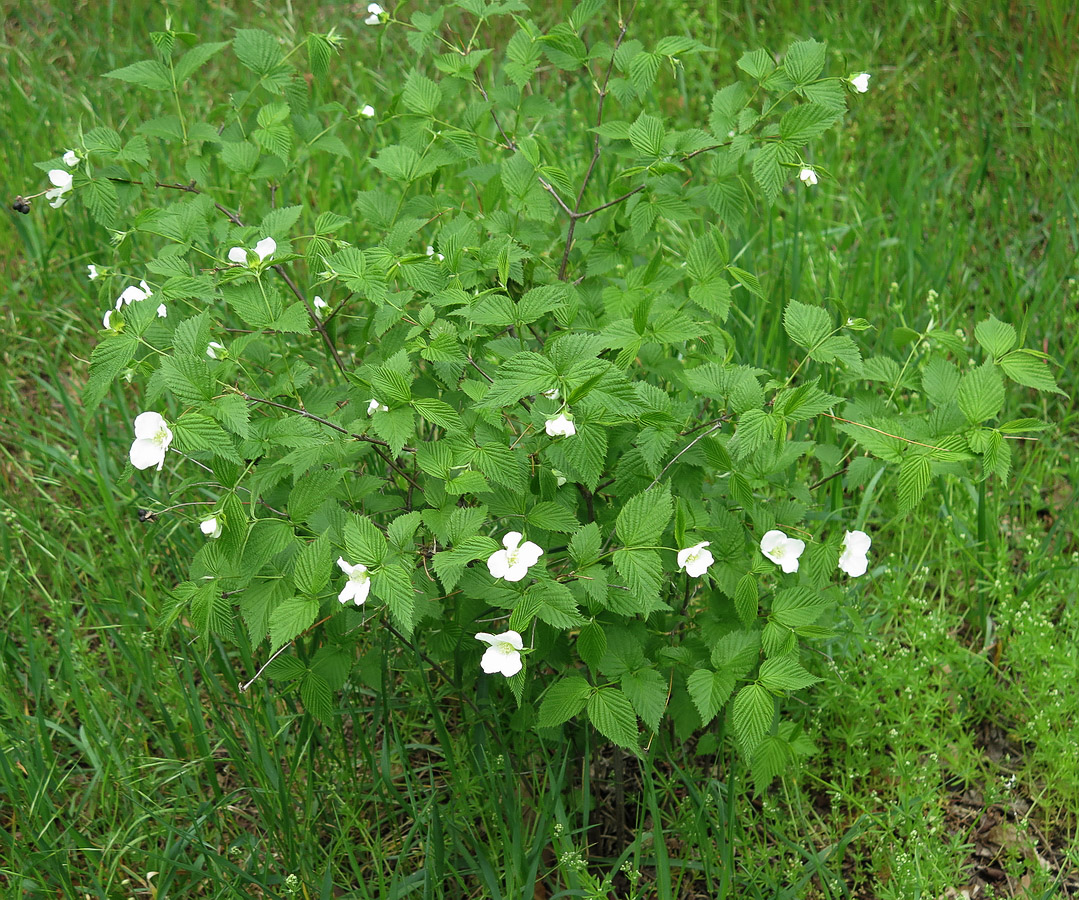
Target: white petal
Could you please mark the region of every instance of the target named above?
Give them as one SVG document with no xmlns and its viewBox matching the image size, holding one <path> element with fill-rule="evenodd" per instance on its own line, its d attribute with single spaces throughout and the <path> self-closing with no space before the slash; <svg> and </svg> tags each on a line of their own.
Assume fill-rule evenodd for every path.
<svg viewBox="0 0 1079 900">
<path fill-rule="evenodd" d="M 343 604 L 354 598 L 357 593 L 358 585 L 349 579 L 339 593 L 338 598 L 339 602 Z"/>
<path fill-rule="evenodd" d="M 477 640 L 487 643 L 489 645 L 493 645 L 498 639 L 495 635 L 488 633 L 477 633 L 475 636 Z"/>
<path fill-rule="evenodd" d="M 760 548 L 763 554 L 774 561 L 778 561 L 772 556 L 777 549 L 781 549 L 788 538 L 784 532 L 777 530 L 770 530 L 763 535 L 760 542 Z"/>
<path fill-rule="evenodd" d="M 231 262 L 246 265 L 247 263 L 247 252 L 245 248 L 241 247 L 232 247 L 228 253 L 228 258 Z"/>
<path fill-rule="evenodd" d="M 67 190 L 72 186 L 73 178 L 71 173 L 61 169 L 52 169 L 47 174 L 49 179 L 52 184 L 63 192 Z"/>
<path fill-rule="evenodd" d="M 490 574 L 495 578 L 503 578 L 507 576 L 510 570 L 508 559 L 508 551 L 504 550 L 500 550 L 492 554 L 487 560 L 487 564 Z"/>
<path fill-rule="evenodd" d="M 110 329 L 110 320 L 115 310 L 110 309 L 105 312 L 103 319 L 103 326 L 106 330 Z"/>
<path fill-rule="evenodd" d="M 872 540 L 870 536 L 864 532 L 856 530 L 845 532 L 843 547 L 845 551 L 861 554 L 867 553 L 872 544 Z"/>
<path fill-rule="evenodd" d="M 360 111 L 360 115 L 367 118 L 371 118 L 375 116 L 376 112 L 374 108 L 370 105 L 364 105 Z"/>
<path fill-rule="evenodd" d="M 165 449 L 158 442 L 138 437 L 132 444 L 129 453 L 130 461 L 135 468 L 142 470 L 155 466 L 159 469 L 162 467 L 166 453 Z"/>
<path fill-rule="evenodd" d="M 339 557 L 337 561 L 338 566 L 346 575 L 351 576 L 354 567 L 342 557 Z"/>
<path fill-rule="evenodd" d="M 88 274 L 88 279 L 92 281 L 98 277 L 98 273 L 97 268 L 95 264 L 87 264 Z"/>
<path fill-rule="evenodd" d="M 526 569 L 536 564 L 544 552 L 540 546 L 530 541 L 526 541 L 524 544 L 520 545 L 517 551 L 518 561 L 524 564 Z"/>
<path fill-rule="evenodd" d="M 868 568 L 868 556 L 864 554 L 860 555 L 849 551 L 844 551 L 840 556 L 838 562 L 838 567 L 850 577 L 859 577 L 865 574 Z"/>
<path fill-rule="evenodd" d="M 135 418 L 133 423 L 135 436 L 140 439 L 152 439 L 163 429 L 168 430 L 166 424 L 165 419 L 158 413 L 154 411 L 148 411 L 140 414 Z"/>
<path fill-rule="evenodd" d="M 520 653 L 512 652 L 503 652 L 501 655 L 501 664 L 497 671 L 508 679 L 522 670 L 523 666 L 522 658 Z"/>
<path fill-rule="evenodd" d="M 259 257 L 260 261 L 264 261 L 267 257 L 271 256 L 275 253 L 277 245 L 274 239 L 270 237 L 266 237 L 255 245 L 254 251 Z"/>
<path fill-rule="evenodd" d="M 66 166 L 73 167 L 79 164 L 79 156 L 72 150 L 67 150 L 64 154 L 62 158 Z"/>
<path fill-rule="evenodd" d="M 502 542 L 507 551 L 511 552 L 517 549 L 523 536 L 521 532 L 511 531 L 505 535 Z"/>
<path fill-rule="evenodd" d="M 518 582 L 524 578 L 527 574 L 529 566 L 520 561 L 507 567 L 507 570 L 503 577 L 507 582 Z"/>
<path fill-rule="evenodd" d="M 372 2 L 368 4 L 367 9 L 368 12 L 376 16 L 382 14 L 384 11 L 382 7 L 377 3 Z"/>
<path fill-rule="evenodd" d="M 350 581 L 356 586 L 354 597 L 354 602 L 357 606 L 362 605 L 366 602 L 371 588 L 371 580 L 368 578 L 361 582 Z"/>
<path fill-rule="evenodd" d="M 157 309 L 157 316 L 161 318 L 167 318 L 167 310 L 166 305 L 162 303 Z"/>
</svg>

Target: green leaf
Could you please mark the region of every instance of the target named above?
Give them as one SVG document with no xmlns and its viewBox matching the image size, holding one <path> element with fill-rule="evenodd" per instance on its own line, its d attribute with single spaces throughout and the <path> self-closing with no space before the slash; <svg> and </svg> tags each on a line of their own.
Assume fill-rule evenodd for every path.
<svg viewBox="0 0 1079 900">
<path fill-rule="evenodd" d="M 737 64 L 740 69 L 756 80 L 761 81 L 774 70 L 775 65 L 770 54 L 764 48 L 747 52 L 739 59 Z"/>
<path fill-rule="evenodd" d="M 119 80 L 157 91 L 171 91 L 173 86 L 171 74 L 164 64 L 156 60 L 144 60 L 106 73 L 105 77 Z"/>
<path fill-rule="evenodd" d="M 269 615 L 269 626 L 271 649 L 276 650 L 302 633 L 314 622 L 319 609 L 319 601 L 313 598 L 291 598 L 281 602 Z"/>
<path fill-rule="evenodd" d="M 293 580 L 298 590 L 307 596 L 316 597 L 325 588 L 329 581 L 332 563 L 330 546 L 324 535 L 312 542 L 306 544 L 293 561 Z"/>
<path fill-rule="evenodd" d="M 748 626 L 757 618 L 759 605 L 758 584 L 756 576 L 750 572 L 738 579 L 735 590 L 735 609 L 742 624 Z"/>
<path fill-rule="evenodd" d="M 761 188 L 768 202 L 774 202 L 789 177 L 789 165 L 798 162 L 799 155 L 793 146 L 779 142 L 769 142 L 759 148 L 753 158 L 752 173 L 755 180 Z"/>
<path fill-rule="evenodd" d="M 237 31 L 234 38 L 233 49 L 237 57 L 244 66 L 259 75 L 267 76 L 275 72 L 275 69 L 284 61 L 284 53 L 276 37 L 266 31 L 255 29 L 242 29 Z"/>
<path fill-rule="evenodd" d="M 803 348 L 808 349 L 815 347 L 827 338 L 834 328 L 831 315 L 823 308 L 802 303 L 791 299 L 784 312 L 783 321 L 785 331 L 792 341 Z"/>
<path fill-rule="evenodd" d="M 230 437 L 214 420 L 200 413 L 189 412 L 181 416 L 173 425 L 174 438 L 180 449 L 187 451 L 208 451 L 223 458 L 239 462 L 240 458 Z"/>
<path fill-rule="evenodd" d="M 998 368 L 991 363 L 987 362 L 963 375 L 958 388 L 957 398 L 960 409 L 971 424 L 979 424 L 998 415 L 1002 408 L 1005 400 L 1004 384 Z M 1000 366 L 1004 367 L 1003 359 Z"/>
<path fill-rule="evenodd" d="M 94 179 L 81 187 L 77 194 L 80 200 L 86 207 L 97 222 L 106 227 L 113 226 L 118 209 L 119 202 L 115 185 L 107 179 Z"/>
<path fill-rule="evenodd" d="M 656 544 L 667 525 L 673 513 L 673 504 L 668 486 L 658 489 L 652 489 L 636 495 L 626 502 L 616 519 L 616 530 L 620 541 L 628 547 L 651 546 Z"/>
<path fill-rule="evenodd" d="M 178 86 L 184 82 L 211 58 L 228 45 L 231 42 L 225 41 L 196 45 L 179 59 L 174 66 L 174 77 Z"/>
<path fill-rule="evenodd" d="M 108 337 L 96 346 L 91 355 L 88 380 L 82 395 L 84 408 L 88 414 L 96 409 L 108 391 L 116 377 L 128 366 L 138 347 L 138 339 L 135 334 L 124 332 Z"/>
<path fill-rule="evenodd" d="M 657 158 L 663 155 L 665 132 L 661 121 L 657 118 L 645 113 L 641 113 L 637 120 L 630 125 L 628 131 L 628 136 L 633 147 L 640 155 Z"/>
<path fill-rule="evenodd" d="M 552 684 L 545 693 L 538 712 L 537 726 L 541 728 L 557 727 L 575 716 L 584 708 L 592 689 L 586 680 L 579 676 L 568 676 Z"/>
<path fill-rule="evenodd" d="M 527 524 L 532 527 L 549 531 L 565 533 L 577 532 L 580 526 L 573 512 L 560 504 L 551 501 L 537 503 L 527 514 L 526 519 Z"/>
<path fill-rule="evenodd" d="M 409 570 L 406 566 L 399 564 L 378 567 L 372 575 L 372 594 L 386 603 L 395 624 L 406 636 L 410 636 L 414 627 L 415 609 L 415 590 L 412 583 Z"/>
<path fill-rule="evenodd" d="M 904 458 L 900 466 L 898 485 L 899 512 L 903 514 L 912 510 L 922 499 L 927 489 L 931 479 L 931 464 L 929 459 L 925 454 L 910 452 Z"/>
<path fill-rule="evenodd" d="M 530 586 L 525 593 L 525 599 L 534 602 L 534 615 L 542 621 L 559 629 L 564 629 L 578 627 L 584 623 L 572 593 L 566 585 L 544 578 Z"/>
<path fill-rule="evenodd" d="M 597 669 L 607 651 L 608 643 L 604 629 L 598 622 L 592 621 L 581 628 L 576 643 L 578 653 L 581 659 L 593 670 Z"/>
<path fill-rule="evenodd" d="M 750 760 L 750 770 L 754 783 L 754 790 L 757 795 L 762 794 L 775 778 L 785 773 L 793 755 L 789 742 L 777 735 L 766 735 L 752 753 Z"/>
<path fill-rule="evenodd" d="M 495 408 L 515 403 L 523 397 L 537 394 L 550 389 L 556 385 L 558 374 L 552 362 L 538 353 L 525 352 L 509 357 L 500 367 L 494 380 L 479 406 L 485 408 Z"/>
<path fill-rule="evenodd" d="M 707 726 L 715 717 L 732 694 L 735 684 L 735 677 L 727 671 L 713 671 L 706 669 L 697 669 L 687 678 L 687 685 L 690 696 L 701 717 L 702 726 Z"/>
<path fill-rule="evenodd" d="M 579 567 L 583 568 L 595 562 L 598 558 L 602 542 L 599 529 L 595 522 L 590 522 L 579 529 L 570 540 L 569 547 L 570 552 Z"/>
<path fill-rule="evenodd" d="M 1045 355 L 1029 349 L 1019 349 L 1011 352 L 999 359 L 999 365 L 1009 379 L 1015 382 L 1041 391 L 1058 393 L 1066 396 L 1065 392 L 1060 389 L 1048 366 L 1048 360 Z"/>
<path fill-rule="evenodd" d="M 639 717 L 654 732 L 658 731 L 659 723 L 667 704 L 668 682 L 656 669 L 646 668 L 624 674 L 621 679 L 621 687 Z"/>
<path fill-rule="evenodd" d="M 456 410 L 444 401 L 432 398 L 413 398 L 411 402 L 414 409 L 426 420 L 449 431 L 456 431 L 463 428 L 463 424 Z"/>
<path fill-rule="evenodd" d="M 402 92 L 402 102 L 410 112 L 429 117 L 435 116 L 441 103 L 441 92 L 438 85 L 433 81 L 414 70 L 408 77 Z"/>
<path fill-rule="evenodd" d="M 816 621 L 828 606 L 828 602 L 817 591 L 803 587 L 794 587 L 779 591 L 772 602 L 771 618 L 790 629 L 809 625 Z"/>
<path fill-rule="evenodd" d="M 799 85 L 806 84 L 815 80 L 822 73 L 826 59 L 826 44 L 811 39 L 794 43 L 789 47 L 784 62 L 784 67 L 792 81 Z"/>
<path fill-rule="evenodd" d="M 308 473 L 299 479 L 288 495 L 287 510 L 290 518 L 297 523 L 305 522 L 334 492 L 344 473 L 340 470 L 328 469 L 318 469 Z"/>
<path fill-rule="evenodd" d="M 309 671 L 300 683 L 300 696 L 304 709 L 309 712 L 322 722 L 328 722 L 333 716 L 333 693 L 327 680 L 320 674 Z"/>
<path fill-rule="evenodd" d="M 830 107 L 810 103 L 797 105 L 788 110 L 783 116 L 780 123 L 780 133 L 783 139 L 791 142 L 802 143 L 825 133 L 841 117 L 841 113 Z"/>
<path fill-rule="evenodd" d="M 603 688 L 592 694 L 587 703 L 588 716 L 591 722 L 600 733 L 614 743 L 625 748 L 636 748 L 638 744 L 637 718 L 630 702 L 622 692 L 615 688 Z"/>
<path fill-rule="evenodd" d="M 819 678 L 808 673 L 796 658 L 792 656 L 779 656 L 764 660 L 760 668 L 759 678 L 762 685 L 769 690 L 775 692 L 790 690 L 799 690 L 821 680 Z"/>
<path fill-rule="evenodd" d="M 772 696 L 762 685 L 754 683 L 744 686 L 735 697 L 732 709 L 732 722 L 735 734 L 745 752 L 751 754 L 759 744 L 771 726 L 774 710 L 774 701 Z"/>
<path fill-rule="evenodd" d="M 961 377 L 958 367 L 953 363 L 941 357 L 933 357 L 926 364 L 921 374 L 923 390 L 931 402 L 937 406 L 944 406 L 951 402 L 955 399 Z"/>
<path fill-rule="evenodd" d="M 370 568 L 379 564 L 383 559 L 387 551 L 387 543 L 384 535 L 367 517 L 354 514 L 346 522 L 344 528 L 344 540 L 349 564 L 360 563 Z"/>
<path fill-rule="evenodd" d="M 1014 348 L 1017 342 L 1017 335 L 1014 327 L 1009 324 L 1002 322 L 990 314 L 989 318 L 977 324 L 974 331 L 976 339 L 983 349 L 995 359 L 1005 356 Z"/>
</svg>

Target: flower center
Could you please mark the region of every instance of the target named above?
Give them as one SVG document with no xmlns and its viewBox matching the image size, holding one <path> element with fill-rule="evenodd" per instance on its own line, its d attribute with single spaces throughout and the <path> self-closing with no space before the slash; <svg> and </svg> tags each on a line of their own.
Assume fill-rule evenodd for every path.
<svg viewBox="0 0 1079 900">
<path fill-rule="evenodd" d="M 368 579 L 368 573 L 365 571 L 356 570 L 351 573 L 348 580 L 361 584 L 365 583 Z"/>
<path fill-rule="evenodd" d="M 508 654 L 517 652 L 517 648 L 508 642 L 504 641 L 500 641 L 495 644 L 496 649 L 503 654 Z"/>
</svg>

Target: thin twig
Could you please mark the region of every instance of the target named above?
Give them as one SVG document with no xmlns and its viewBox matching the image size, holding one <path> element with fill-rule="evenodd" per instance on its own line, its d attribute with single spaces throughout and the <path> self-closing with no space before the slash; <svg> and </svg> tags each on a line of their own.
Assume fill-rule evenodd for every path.
<svg viewBox="0 0 1079 900">
<path fill-rule="evenodd" d="M 663 468 L 646 490 L 648 490 L 657 485 L 665 473 L 678 459 L 692 448 L 698 442 L 718 430 L 722 427 L 723 421 L 720 421 L 707 431 L 695 438 L 674 456 Z"/>
</svg>

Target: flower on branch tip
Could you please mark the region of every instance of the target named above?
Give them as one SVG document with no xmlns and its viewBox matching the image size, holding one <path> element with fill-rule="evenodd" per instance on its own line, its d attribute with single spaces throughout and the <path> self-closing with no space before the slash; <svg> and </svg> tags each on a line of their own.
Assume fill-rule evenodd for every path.
<svg viewBox="0 0 1079 900">
<path fill-rule="evenodd" d="M 381 24 L 384 11 L 382 7 L 376 3 L 369 3 L 367 7 L 368 17 L 363 21 L 368 25 L 377 25 Z"/>
<path fill-rule="evenodd" d="M 339 557 L 336 564 L 348 576 L 348 580 L 338 596 L 339 602 L 343 604 L 351 600 L 358 606 L 365 604 L 370 591 L 371 585 L 367 567 L 361 564 L 351 565 L 343 557 Z"/>
<path fill-rule="evenodd" d="M 805 550 L 805 543 L 801 540 L 788 537 L 784 532 L 777 530 L 770 530 L 764 534 L 760 542 L 760 548 L 763 554 L 770 560 L 780 566 L 784 573 L 790 573 L 797 572 L 799 567 L 799 558 Z"/>
<path fill-rule="evenodd" d="M 72 190 L 73 178 L 71 173 L 62 169 L 52 169 L 46 174 L 54 187 L 45 191 L 44 195 L 50 202 L 51 208 L 58 208 L 66 202 L 65 194 Z"/>
<path fill-rule="evenodd" d="M 240 265 L 251 266 L 250 253 L 254 253 L 258 258 L 258 264 L 262 263 L 276 252 L 276 242 L 271 236 L 258 241 L 252 250 L 237 246 L 230 249 L 228 253 L 228 259 L 232 262 Z"/>
<path fill-rule="evenodd" d="M 532 541 L 521 543 L 522 533 L 513 531 L 505 535 L 502 542 L 505 549 L 494 552 L 488 559 L 487 564 L 490 573 L 493 577 L 516 583 L 526 576 L 529 568 L 537 563 L 544 550 Z"/>
<path fill-rule="evenodd" d="M 848 81 L 857 93 L 862 93 L 868 92 L 871 74 L 863 72 L 848 77 Z"/>
<path fill-rule="evenodd" d="M 437 258 L 438 261 L 444 261 L 445 257 L 442 253 L 436 252 L 436 251 L 433 245 L 428 245 L 426 248 L 426 254 L 428 257 Z"/>
<path fill-rule="evenodd" d="M 206 351 L 206 355 L 212 359 L 217 360 L 223 359 L 227 354 L 227 348 L 222 344 L 212 340 L 208 345 Z"/>
<path fill-rule="evenodd" d="M 329 304 L 319 296 L 317 294 L 313 299 L 313 305 L 316 315 L 322 315 L 322 311 L 329 308 Z"/>
<path fill-rule="evenodd" d="M 812 167 L 805 166 L 801 168 L 798 178 L 807 186 L 815 186 L 818 182 L 818 177 L 815 171 Z"/>
<path fill-rule="evenodd" d="M 129 457 L 133 466 L 141 470 L 154 466 L 161 471 L 166 454 L 174 436 L 163 417 L 156 412 L 142 412 L 134 419 L 135 439 L 130 448 Z"/>
<path fill-rule="evenodd" d="M 157 309 L 157 316 L 161 318 L 167 318 L 167 309 L 166 305 L 162 302 Z"/>
<path fill-rule="evenodd" d="M 148 284 L 143 279 L 139 286 L 129 285 L 120 295 L 115 304 L 115 309 L 119 310 L 124 306 L 129 305 L 134 302 L 140 302 L 152 296 L 152 292 Z"/>
<path fill-rule="evenodd" d="M 88 273 L 87 278 L 92 281 L 98 278 L 100 274 L 95 264 L 87 264 Z"/>
<path fill-rule="evenodd" d="M 220 537 L 222 533 L 222 525 L 216 516 L 203 520 L 200 524 L 200 529 L 205 536 L 210 539 L 216 539 Z"/>
<path fill-rule="evenodd" d="M 387 412 L 389 409 L 387 405 L 380 403 L 377 399 L 371 398 L 369 402 L 366 415 L 371 416 L 378 412 Z"/>
<path fill-rule="evenodd" d="M 864 574 L 868 568 L 868 554 L 872 541 L 869 535 L 859 530 L 845 532 L 841 553 L 838 562 L 838 567 L 850 577 L 858 577 Z"/>
<path fill-rule="evenodd" d="M 565 436 L 572 436 L 576 434 L 576 428 L 573 419 L 568 416 L 565 412 L 561 412 L 558 416 L 552 419 L 548 419 L 545 424 L 545 430 L 548 436 L 554 437 Z"/>
<path fill-rule="evenodd" d="M 366 118 L 371 118 L 375 117 L 376 113 L 375 109 L 370 104 L 365 104 L 359 111 L 359 116 Z"/>
<path fill-rule="evenodd" d="M 80 161 L 79 155 L 73 150 L 66 150 L 62 158 L 65 165 L 69 167 L 73 167 L 78 165 Z"/>
<path fill-rule="evenodd" d="M 684 569 L 690 577 L 701 577 L 714 562 L 714 558 L 710 551 L 706 549 L 711 544 L 707 540 L 693 546 L 679 550 L 677 556 L 678 565 L 680 570 Z"/>
<path fill-rule="evenodd" d="M 521 636 L 517 631 L 510 630 L 500 634 L 476 633 L 476 639 L 489 645 L 481 660 L 481 669 L 488 674 L 498 673 L 508 678 L 520 672 L 523 667 L 521 652 L 524 643 Z"/>
</svg>

